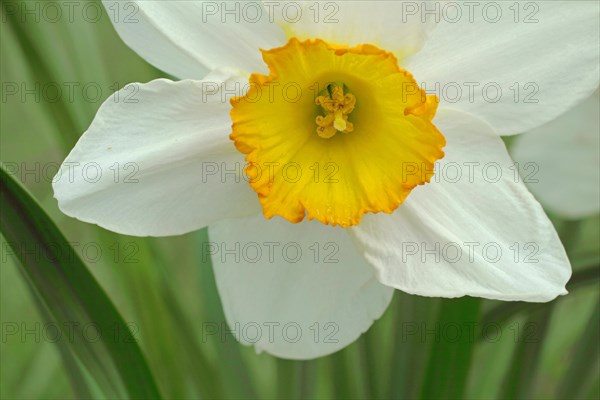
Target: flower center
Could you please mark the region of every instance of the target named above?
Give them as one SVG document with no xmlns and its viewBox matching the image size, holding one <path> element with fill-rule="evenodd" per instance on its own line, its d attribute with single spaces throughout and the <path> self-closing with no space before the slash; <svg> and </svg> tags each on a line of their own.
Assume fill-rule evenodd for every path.
<svg viewBox="0 0 600 400">
<path fill-rule="evenodd" d="M 353 124 L 348 121 L 348 116 L 354 109 L 356 102 L 356 97 L 347 91 L 344 93 L 343 84 L 334 83 L 330 83 L 325 90 L 326 93 L 317 97 L 315 103 L 320 106 L 327 114 L 316 116 L 317 134 L 321 137 L 327 139 L 333 137 L 336 132 L 349 132 L 353 131 Z"/>
<path fill-rule="evenodd" d="M 261 52 L 270 70 L 269 75 L 251 74 L 250 87 L 245 96 L 232 99 L 232 133 L 230 137 L 239 151 L 246 155 L 248 182 L 258 195 L 265 217 L 281 216 L 291 222 L 300 222 L 306 217 L 323 223 L 345 227 L 358 224 L 364 213 L 393 212 L 416 187 L 430 181 L 435 161 L 443 157 L 444 138 L 432 122 L 437 106 L 437 98 L 427 94 L 418 87 L 411 74 L 400 68 L 394 55 L 371 45 L 348 47 L 330 44 L 320 39 L 301 41 L 293 37 L 285 46 Z"/>
</svg>

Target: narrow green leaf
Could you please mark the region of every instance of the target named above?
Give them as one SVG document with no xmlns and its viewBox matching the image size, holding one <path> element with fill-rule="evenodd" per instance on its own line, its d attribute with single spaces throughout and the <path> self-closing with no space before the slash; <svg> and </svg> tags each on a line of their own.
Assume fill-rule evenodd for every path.
<svg viewBox="0 0 600 400">
<path fill-rule="evenodd" d="M 428 337 L 427 332 L 430 328 L 435 326 L 438 310 L 444 300 L 436 298 L 429 298 L 406 294 L 398 291 L 391 306 L 394 313 L 394 341 L 392 349 L 393 355 L 389 369 L 390 373 L 388 398 L 397 398 L 407 399 L 418 398 L 420 394 L 421 383 L 424 382 L 427 361 L 432 352 L 432 343 L 431 336 Z"/>
<path fill-rule="evenodd" d="M 600 265 L 600 252 L 590 254 L 577 254 L 575 258 L 571 260 L 574 271 L 578 271 Z"/>
<path fill-rule="evenodd" d="M 501 398 L 532 398 L 533 390 L 536 377 L 539 370 L 539 363 L 549 324 L 554 307 L 554 303 L 547 303 L 543 307 L 532 310 L 526 323 L 522 325 L 518 325 L 518 343 L 511 362 L 503 381 Z"/>
<path fill-rule="evenodd" d="M 297 374 L 297 360 L 276 359 L 277 371 L 277 398 L 282 399 L 299 399 L 299 382 Z"/>
<path fill-rule="evenodd" d="M 597 284 L 600 280 L 600 265 L 596 265 L 596 266 L 574 273 L 571 279 L 567 285 L 567 290 L 570 291 L 593 284 Z"/>
<path fill-rule="evenodd" d="M 444 300 L 440 308 L 438 320 L 435 327 L 429 327 L 436 334 L 426 372 L 426 378 L 423 385 L 420 397 L 429 399 L 444 398 L 463 398 L 475 341 L 475 326 L 479 318 L 481 299 L 468 297 Z"/>
<path fill-rule="evenodd" d="M 178 327 L 177 332 L 185 344 L 185 349 L 188 354 L 186 358 L 192 360 L 197 368 L 190 368 L 189 374 L 193 376 L 193 380 L 198 388 L 200 393 L 206 398 L 223 398 L 223 386 L 221 381 L 221 377 L 212 366 L 206 355 L 199 346 L 198 338 L 194 336 L 194 329 L 190 321 L 184 314 L 183 306 L 179 301 L 171 286 L 167 285 L 169 281 L 167 260 L 164 259 L 164 255 L 158 250 L 157 246 L 151 246 L 150 251 L 157 267 L 156 270 L 161 274 L 160 284 L 164 301 L 169 312 L 174 325 Z"/>
<path fill-rule="evenodd" d="M 377 363 L 377 347 L 378 343 L 374 327 L 372 327 L 362 335 L 358 342 L 359 348 L 358 346 L 361 363 L 361 371 L 366 388 L 366 397 L 373 399 L 377 399 L 382 398 L 381 388 L 378 382 L 380 377 L 379 370 Z"/>
<path fill-rule="evenodd" d="M 24 274 L 51 316 L 62 330 L 78 360 L 84 365 L 108 397 L 149 399 L 161 397 L 142 353 L 124 320 L 62 234 L 39 205 L 21 185 L 0 168 L 0 191 L 2 206 L 0 210 L 0 229 L 19 260 Z"/>
<path fill-rule="evenodd" d="M 206 255 L 202 253 L 202 249 L 205 249 L 205 243 L 208 242 L 208 231 L 205 229 L 198 233 L 199 246 L 200 252 L 198 258 L 201 262 L 200 271 L 200 276 L 204 301 L 208 308 L 209 320 L 203 322 L 209 326 L 214 327 L 224 335 L 219 335 L 217 350 L 220 359 L 219 368 L 220 375 L 229 379 L 227 387 L 230 391 L 227 397 L 244 398 L 257 398 L 256 389 L 252 377 L 251 372 L 242 356 L 240 349 L 242 345 L 236 341 L 233 335 L 225 334 L 228 327 L 216 285 L 214 273 L 210 259 L 206 259 Z"/>
<path fill-rule="evenodd" d="M 600 379 L 595 379 L 593 382 L 591 387 L 585 395 L 584 398 L 593 400 L 597 400 L 600 396 Z"/>
<path fill-rule="evenodd" d="M 299 399 L 308 399 L 315 398 L 316 396 L 315 392 L 318 374 L 317 373 L 318 367 L 320 360 L 316 359 L 314 360 L 304 361 L 300 361 L 297 363 L 298 367 L 299 385 Z"/>
<path fill-rule="evenodd" d="M 568 370 L 563 378 L 558 390 L 558 398 L 582 398 L 586 396 L 584 391 L 591 381 L 597 381 L 598 377 L 593 375 L 597 372 L 594 367 L 594 363 L 597 362 L 600 352 L 600 300 L 591 315 L 589 321 L 574 350 L 572 359 Z"/>
<path fill-rule="evenodd" d="M 355 380 L 350 372 L 347 348 L 339 351 L 328 357 L 331 363 L 329 366 L 332 374 L 332 379 L 334 395 L 334 398 L 341 399 L 354 399 L 358 397 L 356 393 L 358 392 Z"/>
<path fill-rule="evenodd" d="M 5 18 L 7 25 L 14 33 L 14 37 L 16 38 L 21 49 L 26 56 L 33 75 L 37 77 L 38 83 L 45 84 L 51 83 L 56 81 L 51 69 L 44 57 L 42 57 L 26 29 L 25 24 L 20 21 L 21 14 L 5 11 L 6 3 L 2 2 L 3 19 Z M 51 112 L 53 118 L 56 123 L 57 129 L 64 136 L 58 137 L 63 141 L 63 145 L 78 139 L 78 134 L 77 124 L 72 117 L 65 99 L 64 95 L 59 101 L 48 103 L 46 108 L 47 112 Z"/>
<path fill-rule="evenodd" d="M 314 360 L 304 361 L 280 359 L 276 358 L 277 372 L 277 398 L 282 399 L 307 399 L 314 398 L 314 389 L 316 378 L 316 364 L 319 360 Z"/>
<path fill-rule="evenodd" d="M 70 349 L 68 348 L 67 341 L 63 340 L 58 340 L 56 343 L 70 381 L 74 396 L 81 399 L 91 399 L 95 397 L 92 389 L 85 378 L 85 371 L 82 370 L 78 364 L 76 359 Z M 49 324 L 54 322 L 46 307 L 41 301 L 34 291 L 32 291 L 33 299 L 45 323 Z M 23 274 L 22 270 L 19 271 Z M 27 280 L 26 276 L 23 277 Z"/>
</svg>

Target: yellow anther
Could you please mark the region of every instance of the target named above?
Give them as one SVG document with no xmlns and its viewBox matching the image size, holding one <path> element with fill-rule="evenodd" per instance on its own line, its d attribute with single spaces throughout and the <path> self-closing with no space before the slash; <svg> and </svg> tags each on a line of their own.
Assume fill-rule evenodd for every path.
<svg viewBox="0 0 600 400">
<path fill-rule="evenodd" d="M 262 52 L 271 75 L 251 74 L 248 94 L 231 100 L 232 139 L 249 166 L 273 164 L 271 173 L 258 174 L 254 171 L 246 170 L 253 179 L 247 180 L 259 199 L 265 218 L 278 216 L 294 224 L 307 219 L 335 226 L 348 227 L 357 225 L 365 213 L 391 213 L 399 207 L 416 187 L 430 181 L 435 162 L 444 156 L 445 139 L 432 122 L 437 106 L 434 96 L 427 96 L 424 90 L 406 91 L 405 87 L 418 87 L 412 75 L 398 66 L 398 60 L 393 54 L 369 45 L 346 47 L 329 44 L 319 39 L 302 41 L 293 38 L 283 47 Z M 307 89 L 316 88 L 315 82 L 320 85 L 316 95 L 303 96 L 297 101 L 291 101 L 285 96 L 259 96 L 272 91 L 272 86 L 294 84 Z M 287 179 L 285 166 L 292 163 L 309 172 L 321 166 L 314 174 L 298 174 L 297 179 Z M 415 174 L 406 174 L 400 164 L 418 166 Z"/>
<path fill-rule="evenodd" d="M 327 91 L 329 96 L 322 95 L 316 98 L 316 104 L 321 106 L 328 114 L 324 116 L 320 116 L 316 117 L 317 133 L 321 138 L 330 138 L 334 136 L 336 132 L 351 132 L 353 129 L 353 124 L 348 121 L 348 116 L 353 110 L 356 103 L 356 99 L 354 95 L 350 93 L 344 94 L 343 87 L 331 83 Z"/>
</svg>

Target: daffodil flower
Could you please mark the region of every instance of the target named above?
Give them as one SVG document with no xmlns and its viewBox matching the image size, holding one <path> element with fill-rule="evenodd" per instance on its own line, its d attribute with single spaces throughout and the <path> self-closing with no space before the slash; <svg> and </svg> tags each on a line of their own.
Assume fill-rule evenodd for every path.
<svg viewBox="0 0 600 400">
<path fill-rule="evenodd" d="M 499 135 L 529 131 L 570 110 L 598 87 L 598 2 L 545 2 L 524 10 L 521 3 L 451 3 L 463 8 L 460 20 L 442 3 L 408 2 L 264 2 L 264 6 L 246 2 L 138 1 L 126 17 L 122 3 L 105 2 L 120 37 L 150 63 L 183 80 L 160 79 L 136 86 L 135 97 L 125 100 L 131 89 L 107 100 L 63 164 L 53 187 L 63 213 L 119 233 L 141 236 L 178 235 L 208 226 L 209 243 L 201 250 L 212 257 L 216 280 L 229 327 L 239 341 L 280 357 L 306 359 L 335 352 L 357 339 L 386 310 L 395 288 L 416 295 L 441 297 L 478 296 L 493 299 L 547 302 L 564 293 L 571 272 L 568 258 L 548 217 L 520 179 Z"/>
<path fill-rule="evenodd" d="M 600 155 L 600 101 L 599 92 L 597 92 L 574 109 L 546 124 L 518 137 L 512 145 L 511 154 L 519 167 L 525 182 L 534 195 L 548 210 L 565 219 L 577 219 L 597 215 L 600 211 Z"/>
</svg>

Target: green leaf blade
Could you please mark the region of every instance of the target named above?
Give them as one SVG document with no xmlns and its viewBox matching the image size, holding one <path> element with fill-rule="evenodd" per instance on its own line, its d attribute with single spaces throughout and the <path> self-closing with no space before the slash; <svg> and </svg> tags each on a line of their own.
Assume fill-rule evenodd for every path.
<svg viewBox="0 0 600 400">
<path fill-rule="evenodd" d="M 77 358 L 93 376 L 108 397 L 149 399 L 160 398 L 159 392 L 142 353 L 125 322 L 110 300 L 72 248 L 65 253 L 64 248 L 69 243 L 39 205 L 20 184 L 0 168 L 0 197 L 2 205 L 0 209 L 0 229 L 19 260 L 23 272 L 32 288 L 46 308 L 46 312 L 54 319 L 67 339 L 71 349 Z"/>
</svg>

